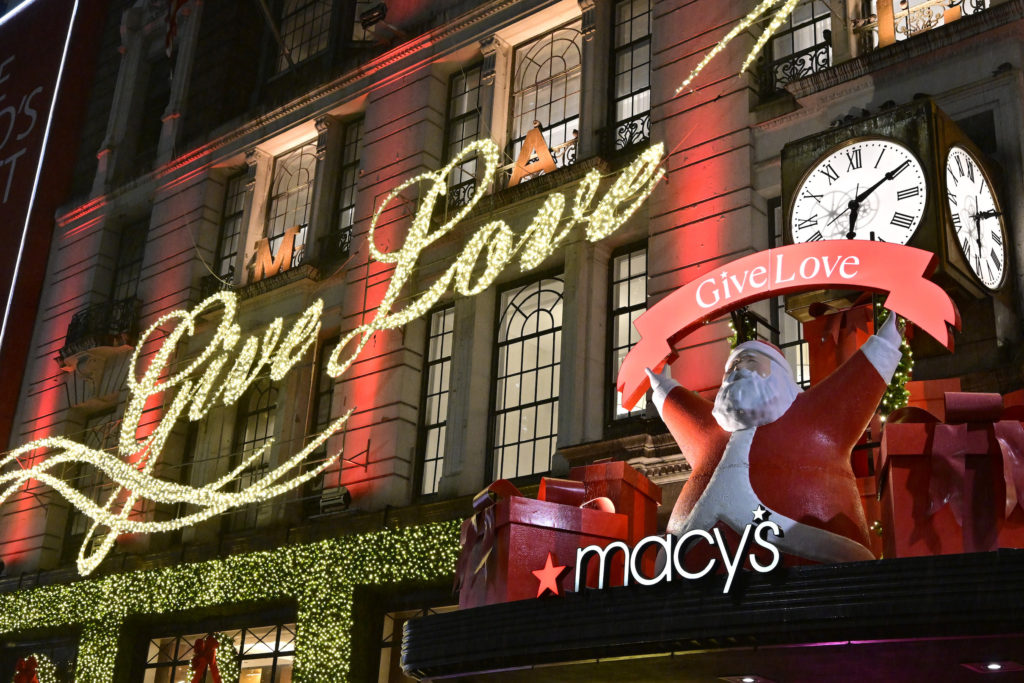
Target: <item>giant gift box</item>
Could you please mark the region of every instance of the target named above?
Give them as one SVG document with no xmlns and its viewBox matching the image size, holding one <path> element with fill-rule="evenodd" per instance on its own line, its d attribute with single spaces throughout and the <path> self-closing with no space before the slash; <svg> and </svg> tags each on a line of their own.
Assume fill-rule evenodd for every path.
<svg viewBox="0 0 1024 683">
<path fill-rule="evenodd" d="M 883 432 L 880 480 L 885 557 L 900 557 L 987 551 L 1002 547 L 1024 548 L 1024 428 L 1020 422 L 1021 408 L 1004 409 L 999 394 L 945 393 L 945 421 L 919 408 L 905 408 L 892 414 Z"/>
<path fill-rule="evenodd" d="M 629 541 L 629 521 L 626 515 L 614 512 L 614 506 L 608 498 L 588 499 L 584 482 L 547 478 L 542 478 L 537 500 L 523 497 L 509 481 L 498 480 L 474 498 L 475 515 L 463 523 L 461 531 L 461 552 L 456 571 L 460 609 L 537 597 L 540 581 L 533 572 L 544 568 L 550 551 L 554 565 L 566 566 L 559 578 L 560 592 L 574 591 L 574 569 L 577 549 L 590 545 L 605 546 L 614 541 Z M 615 561 L 611 563 L 611 581 L 618 584 L 622 579 L 621 553 L 615 553 Z M 587 584 L 596 585 L 598 563 L 590 562 Z"/>
<path fill-rule="evenodd" d="M 628 542 L 631 546 L 644 538 L 655 534 L 657 530 L 657 514 L 661 499 L 661 489 L 644 475 L 624 461 L 605 460 L 589 465 L 577 467 L 570 470 L 569 479 L 584 482 L 587 500 L 603 497 L 610 499 L 616 511 L 627 516 L 629 525 Z"/>
<path fill-rule="evenodd" d="M 873 333 L 874 327 L 871 303 L 863 303 L 844 309 L 837 309 L 819 302 L 810 306 L 809 313 L 815 318 L 803 323 L 803 333 L 807 348 L 811 384 L 815 385 L 826 377 L 854 354 Z"/>
</svg>

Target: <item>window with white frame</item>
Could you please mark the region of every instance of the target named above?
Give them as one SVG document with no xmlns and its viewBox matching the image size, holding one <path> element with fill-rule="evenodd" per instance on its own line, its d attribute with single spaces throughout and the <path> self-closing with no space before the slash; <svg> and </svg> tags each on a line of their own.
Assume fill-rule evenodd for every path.
<svg viewBox="0 0 1024 683">
<path fill-rule="evenodd" d="M 939 27 L 949 22 L 988 9 L 992 0 L 896 0 L 886 3 L 880 3 L 876 0 L 869 0 L 868 16 L 876 21 L 868 21 L 864 27 L 869 30 L 890 33 L 897 42 Z M 871 46 L 878 46 L 877 33 L 872 36 Z M 888 27 L 882 28 L 882 23 L 889 23 Z"/>
<path fill-rule="evenodd" d="M 558 168 L 575 162 L 577 149 L 576 142 L 579 134 L 582 73 L 582 37 L 580 20 L 576 20 L 515 48 L 513 59 L 510 146 L 511 161 L 518 160 L 527 133 L 535 127 L 539 127 Z"/>
<path fill-rule="evenodd" d="M 429 319 L 429 332 L 427 348 L 421 432 L 422 446 L 422 472 L 420 494 L 432 494 L 437 492 L 442 470 L 446 438 L 447 418 L 450 390 L 454 320 L 454 305 L 432 312 Z"/>
<path fill-rule="evenodd" d="M 263 478 L 270 468 L 270 454 L 267 446 L 275 434 L 275 424 L 278 401 L 278 389 L 269 378 L 256 378 L 237 403 L 236 434 L 229 468 L 234 469 L 244 462 L 248 463 L 233 483 L 235 491 L 241 491 Z M 270 503 L 253 503 L 227 513 L 226 527 L 230 532 L 256 527 L 268 519 L 271 508 Z"/>
<path fill-rule="evenodd" d="M 299 64 L 321 53 L 327 49 L 330 37 L 332 0 L 284 0 L 281 6 L 280 21 L 280 35 L 284 46 L 288 51 L 292 64 Z M 283 72 L 290 67 L 288 58 L 282 53 L 277 60 L 277 72 Z"/>
<path fill-rule="evenodd" d="M 451 160 L 465 147 L 481 137 L 481 119 L 480 92 L 482 65 L 478 64 L 458 71 L 451 76 L 449 87 L 448 120 L 446 137 L 447 143 L 447 159 Z M 473 155 L 456 166 L 449 176 L 448 208 L 453 208 L 465 205 L 473 198 L 476 190 L 477 156 Z"/>
<path fill-rule="evenodd" d="M 238 669 L 232 675 L 220 670 L 221 677 L 237 680 L 241 683 L 291 683 L 294 660 L 296 625 L 291 623 L 220 631 L 231 640 L 239 656 Z M 151 638 L 148 642 L 142 683 L 174 683 L 187 680 L 187 674 L 190 663 L 195 654 L 195 642 L 206 638 L 210 632 L 175 634 Z"/>
<path fill-rule="evenodd" d="M 650 116 L 651 0 L 619 0 L 614 7 L 613 93 L 614 97 L 614 149 L 619 150 L 647 141 L 650 137 Z"/>
<path fill-rule="evenodd" d="M 266 233 L 271 253 L 276 255 L 289 228 L 296 227 L 300 228 L 294 239 L 291 267 L 303 262 L 312 204 L 312 196 L 317 162 L 315 141 L 303 145 L 275 159 L 271 187 L 271 195 L 268 203 Z"/>
<path fill-rule="evenodd" d="M 222 216 L 221 228 L 214 266 L 214 274 L 224 283 L 235 284 L 235 268 L 242 231 L 246 191 L 247 174 L 243 172 L 231 176 L 227 181 Z"/>
<path fill-rule="evenodd" d="M 641 398 L 632 410 L 626 410 L 622 405 L 621 394 L 615 387 L 615 380 L 620 366 L 627 353 L 639 339 L 639 334 L 634 325 L 635 320 L 646 310 L 647 290 L 647 246 L 613 257 L 611 268 L 611 305 L 610 310 L 612 390 L 614 397 L 614 419 L 620 419 L 643 414 L 646 408 L 646 397 Z"/>
<path fill-rule="evenodd" d="M 513 478 L 549 471 L 557 438 L 559 382 L 564 282 L 561 276 L 542 279 L 501 293 L 497 340 L 497 369 L 493 410 L 493 448 L 492 473 L 494 478 Z"/>
<path fill-rule="evenodd" d="M 765 88 L 769 91 L 780 89 L 787 84 L 830 67 L 832 62 L 831 10 L 826 0 L 802 0 L 771 39 L 770 44 L 770 59 L 764 75 L 766 79 Z"/>
</svg>

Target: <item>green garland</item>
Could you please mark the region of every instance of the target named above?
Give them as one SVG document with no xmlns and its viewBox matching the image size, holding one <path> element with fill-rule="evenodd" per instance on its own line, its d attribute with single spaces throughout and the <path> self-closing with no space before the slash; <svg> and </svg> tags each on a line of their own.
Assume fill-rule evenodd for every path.
<svg viewBox="0 0 1024 683">
<path fill-rule="evenodd" d="M 352 602 L 356 586 L 440 579 L 453 575 L 459 549 L 459 522 L 453 521 L 346 536 L 309 544 L 286 546 L 270 551 L 235 555 L 222 559 L 152 570 L 136 571 L 62 585 L 51 585 L 0 595 L 0 634 L 10 641 L 26 630 L 82 627 L 75 676 L 76 683 L 109 683 L 115 680 L 115 659 L 127 617 L 148 616 L 254 601 L 295 600 L 298 605 L 294 679 L 298 683 L 347 681 L 351 660 Z"/>
<path fill-rule="evenodd" d="M 902 355 L 891 380 L 881 400 L 878 411 L 884 418 L 894 411 L 907 405 L 910 397 L 910 393 L 906 386 L 912 375 L 914 363 L 912 350 L 906 339 L 902 338 L 900 348 Z M 876 329 L 880 328 L 882 323 L 886 320 L 890 312 L 879 303 L 875 307 L 875 321 Z M 897 317 L 897 324 L 901 332 L 905 334 L 906 320 Z"/>
<path fill-rule="evenodd" d="M 217 648 L 215 652 L 215 658 L 217 669 L 221 679 L 221 683 L 238 683 L 240 674 L 240 663 L 238 659 L 238 652 L 232 639 L 223 632 L 214 632 L 213 636 L 217 642 Z M 195 674 L 190 661 L 185 678 L 186 683 L 191 683 Z"/>
</svg>

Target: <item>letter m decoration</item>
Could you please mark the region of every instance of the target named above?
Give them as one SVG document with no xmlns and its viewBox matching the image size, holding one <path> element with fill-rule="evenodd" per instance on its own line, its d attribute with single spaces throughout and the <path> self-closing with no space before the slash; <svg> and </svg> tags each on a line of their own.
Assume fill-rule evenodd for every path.
<svg viewBox="0 0 1024 683">
<path fill-rule="evenodd" d="M 268 237 L 257 240 L 254 267 L 253 281 L 258 281 L 278 274 L 290 268 L 294 252 L 295 238 L 301 229 L 300 225 L 287 228 L 281 239 L 276 256 L 272 254 Z"/>
<path fill-rule="evenodd" d="M 749 255 L 705 273 L 670 294 L 642 314 L 634 323 L 641 337 L 624 359 L 617 376 L 617 388 L 622 394 L 623 408 L 631 409 L 650 387 L 645 368 L 657 371 L 677 356 L 675 349 L 677 342 L 705 323 L 751 302 L 789 293 L 832 288 L 857 289 L 888 294 L 884 306 L 908 320 L 952 351 L 953 339 L 949 326 L 960 329 L 960 315 L 948 294 L 928 279 L 937 264 L 936 254 L 921 249 L 889 243 L 857 240 L 824 240 L 772 249 Z M 701 298 L 700 286 L 724 281 L 754 271 L 768 275 L 759 279 L 759 285 L 754 285 L 752 277 L 740 292 L 734 286 L 726 296 Z"/>
</svg>

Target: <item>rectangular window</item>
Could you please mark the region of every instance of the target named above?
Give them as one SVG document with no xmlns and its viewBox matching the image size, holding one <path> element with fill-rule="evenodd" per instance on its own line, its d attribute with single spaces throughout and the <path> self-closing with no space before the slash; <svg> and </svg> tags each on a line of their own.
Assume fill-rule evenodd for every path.
<svg viewBox="0 0 1024 683">
<path fill-rule="evenodd" d="M 437 492 L 443 465 L 450 386 L 454 319 L 454 305 L 431 313 L 426 360 L 426 377 L 423 390 L 422 447 L 423 461 L 420 493 L 432 494 Z"/>
<path fill-rule="evenodd" d="M 611 272 L 611 295 L 612 299 L 610 327 L 611 331 L 611 350 L 612 390 L 614 397 L 614 420 L 644 414 L 646 407 L 646 397 L 642 398 L 631 411 L 622 408 L 621 395 L 615 387 L 615 379 L 623 360 L 628 352 L 639 339 L 639 334 L 632 323 L 646 310 L 647 290 L 647 249 L 644 247 L 613 258 Z"/>
<path fill-rule="evenodd" d="M 882 36 L 886 44 L 903 40 L 939 27 L 963 17 L 985 10 L 990 6 L 992 0 L 894 0 L 880 3 L 876 0 L 871 0 L 865 3 L 867 18 L 857 27 L 856 32 L 867 36 L 868 47 L 878 47 Z"/>
<path fill-rule="evenodd" d="M 238 402 L 237 407 L 235 444 L 230 461 L 230 469 L 235 468 L 251 459 L 232 484 L 235 491 L 241 491 L 263 478 L 270 469 L 270 454 L 268 449 L 256 455 L 275 435 L 275 424 L 278 401 L 278 390 L 268 377 L 255 380 Z M 269 519 L 272 504 L 264 502 L 250 504 L 226 513 L 226 531 L 237 531 L 254 528 Z"/>
<path fill-rule="evenodd" d="M 121 421 L 113 419 L 113 410 L 108 410 L 87 418 L 83 432 L 77 440 L 89 448 L 116 454 L 119 433 Z M 107 505 L 115 490 L 114 483 L 99 470 L 91 465 L 77 465 L 69 475 L 61 475 L 64 479 L 72 482 L 73 487 L 93 502 L 102 507 Z M 68 521 L 64 552 L 67 559 L 76 556 L 82 541 L 93 524 L 93 520 L 76 509 L 72 509 Z M 101 529 L 92 538 L 91 544 L 97 544 L 105 535 Z"/>
<path fill-rule="evenodd" d="M 354 4 L 354 15 L 352 36 L 352 40 L 356 42 L 363 42 L 376 40 L 374 34 L 370 29 L 364 29 L 361 23 L 361 16 L 366 12 L 374 8 L 381 3 L 377 0 L 357 0 Z"/>
<path fill-rule="evenodd" d="M 770 303 L 770 323 L 773 328 L 770 341 L 780 348 L 793 369 L 795 381 L 803 388 L 810 387 L 810 371 L 808 347 L 803 338 L 802 323 L 786 312 L 784 297 L 773 297 Z M 783 240 L 784 220 L 780 200 L 776 198 L 768 201 L 770 247 L 782 246 Z"/>
<path fill-rule="evenodd" d="M 284 0 L 280 17 L 280 33 L 283 44 L 288 49 L 292 64 L 298 64 L 323 52 L 328 46 L 330 33 L 332 0 Z M 277 59 L 277 72 L 283 72 L 289 68 L 289 61 L 282 53 Z"/>
<path fill-rule="evenodd" d="M 613 91 L 614 95 L 614 147 L 616 151 L 647 141 L 650 137 L 650 66 L 651 0 L 621 0 L 615 4 L 614 17 Z"/>
<path fill-rule="evenodd" d="M 344 125 L 342 163 L 340 172 L 339 215 L 338 227 L 340 231 L 351 231 L 355 221 L 355 207 L 359 174 L 359 154 L 360 144 L 363 134 L 364 119 L 360 118 Z"/>
<path fill-rule="evenodd" d="M 314 369 L 314 383 L 315 391 L 313 399 L 311 429 L 307 440 L 325 431 L 333 416 L 332 411 L 335 379 L 328 375 L 326 370 L 331 351 L 338 345 L 339 336 L 320 343 L 317 360 Z M 307 483 L 304 496 L 306 515 L 313 515 L 325 512 L 321 503 L 325 477 L 323 473 Z M 306 459 L 303 466 L 307 471 L 321 465 L 327 457 L 327 443 L 325 442 Z"/>
<path fill-rule="evenodd" d="M 236 676 L 227 676 L 243 683 L 291 683 L 294 658 L 296 624 L 286 624 L 238 629 L 228 629 L 220 632 L 232 640 L 240 662 L 240 671 L 236 670 Z M 195 654 L 195 642 L 209 636 L 209 630 L 200 633 L 171 635 L 149 639 L 143 678 L 143 683 L 172 683 L 189 680 L 185 677 L 191 660 Z"/>
<path fill-rule="evenodd" d="M 831 12 L 826 0 L 802 0 L 771 40 L 771 59 L 765 72 L 767 92 L 773 92 L 792 82 L 831 67 L 832 51 Z"/>
<path fill-rule="evenodd" d="M 509 479 L 548 471 L 557 439 L 559 382 L 564 281 L 560 275 L 501 292 L 498 329 L 497 368 L 493 422 L 493 477 Z"/>
<path fill-rule="evenodd" d="M 289 228 L 298 227 L 299 231 L 294 238 L 291 267 L 303 262 L 312 204 L 312 196 L 317 162 L 315 141 L 302 146 L 275 159 L 271 188 L 271 194 L 268 205 L 266 233 L 271 253 L 276 255 Z"/>
<path fill-rule="evenodd" d="M 448 110 L 447 141 L 447 159 L 452 159 L 466 146 L 480 137 L 480 85 L 482 66 L 478 65 L 459 70 L 451 78 Z M 449 177 L 448 208 L 454 208 L 465 205 L 473 198 L 476 188 L 477 160 L 475 155 L 454 168 Z"/>
<path fill-rule="evenodd" d="M 148 231 L 149 217 L 140 221 L 126 225 L 121 229 L 116 265 L 113 275 L 110 300 L 116 302 L 132 299 L 137 297 Z"/>
<path fill-rule="evenodd" d="M 512 108 L 510 156 L 513 161 L 518 160 L 527 134 L 535 127 L 539 128 L 558 168 L 574 163 L 576 159 L 576 146 L 579 130 L 580 103 L 582 76 L 582 43 L 581 22 L 577 20 L 516 48 L 514 54 L 514 73 L 512 87 Z"/>
<path fill-rule="evenodd" d="M 232 176 L 228 180 L 226 186 L 221 229 L 214 268 L 214 272 L 222 283 L 235 284 L 235 267 L 242 230 L 242 225 L 246 192 L 247 175 L 243 172 Z"/>
</svg>

